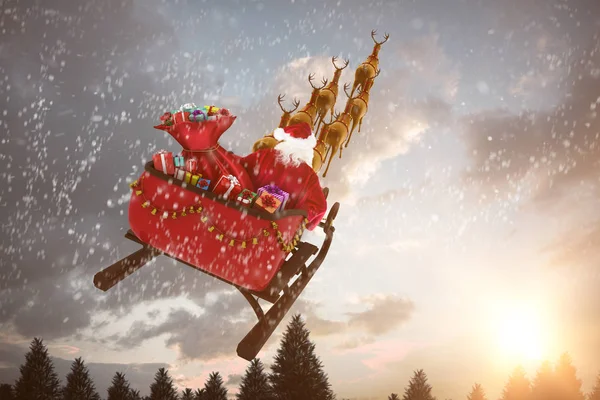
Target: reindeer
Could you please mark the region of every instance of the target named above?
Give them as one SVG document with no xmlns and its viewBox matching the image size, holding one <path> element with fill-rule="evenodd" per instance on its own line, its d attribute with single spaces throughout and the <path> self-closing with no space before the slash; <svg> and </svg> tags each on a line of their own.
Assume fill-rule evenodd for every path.
<svg viewBox="0 0 600 400">
<path fill-rule="evenodd" d="M 316 130 L 318 132 L 321 122 L 329 111 L 333 116 L 333 111 L 338 93 L 338 82 L 343 70 L 348 66 L 350 60 L 345 60 L 345 64 L 342 68 L 338 68 L 336 64 L 337 57 L 332 57 L 332 63 L 335 69 L 334 75 L 332 81 L 325 88 L 321 90 L 316 101 L 317 117 L 319 121 Z"/>
<path fill-rule="evenodd" d="M 305 122 L 309 124 L 312 131 L 314 124 L 316 112 L 316 107 L 315 103 L 318 96 L 320 92 L 327 84 L 327 79 L 323 78 L 322 80 L 323 86 L 319 87 L 315 87 L 312 82 L 312 80 L 314 77 L 314 73 L 309 75 L 308 79 L 313 89 L 309 102 L 300 110 L 293 114 L 291 118 L 288 123 L 288 125 L 293 125 L 298 123 Z"/>
<path fill-rule="evenodd" d="M 314 171 L 318 173 L 321 168 L 323 163 L 327 156 L 329 149 L 325 141 L 331 124 L 334 120 L 335 116 L 331 116 L 329 123 L 323 122 L 323 127 L 322 127 L 317 139 L 317 144 L 314 148 L 313 153 L 314 151 L 312 165 Z"/>
<path fill-rule="evenodd" d="M 344 111 L 333 121 L 329 127 L 325 142 L 331 148 L 331 154 L 325 171 L 322 177 L 326 177 L 331 161 L 339 149 L 339 158 L 342 158 L 342 146 L 348 135 L 349 130 L 348 125 L 352 117 L 350 113 L 354 103 L 352 97 L 348 97 Z M 347 83 L 344 87 L 344 91 L 348 96 L 347 90 L 349 85 Z"/>
<path fill-rule="evenodd" d="M 294 99 L 293 103 L 294 109 L 287 111 L 289 110 L 284 109 L 281 103 L 285 96 L 280 94 L 278 97 L 278 103 L 283 113 L 279 124 L 279 128 L 283 128 L 287 126 L 292 114 L 298 107 L 300 103 L 299 100 Z M 272 148 L 279 142 L 273 137 L 273 131 L 255 142 L 253 146 L 252 151 L 254 152 L 261 149 Z"/>
<path fill-rule="evenodd" d="M 352 126 L 349 133 L 349 137 L 344 146 L 347 147 L 351 139 L 354 130 L 358 122 L 358 132 L 360 132 L 363 117 L 365 116 L 368 110 L 368 105 L 369 101 L 370 91 L 373 85 L 375 78 L 380 74 L 380 68 L 375 75 L 366 82 L 364 88 L 361 88 L 360 92 L 357 97 L 352 99 L 353 105 L 351 109 L 352 122 Z M 346 94 L 349 98 L 351 97 L 347 92 Z"/>
<path fill-rule="evenodd" d="M 378 54 L 382 44 L 384 44 L 389 38 L 389 34 L 385 33 L 383 42 L 377 42 L 375 39 L 376 30 L 372 30 L 371 36 L 375 44 L 372 52 L 363 63 L 359 66 L 355 72 L 355 76 L 353 85 L 351 95 L 354 95 L 355 90 L 359 87 L 363 88 L 368 80 L 374 77 L 378 68 L 379 63 Z"/>
</svg>

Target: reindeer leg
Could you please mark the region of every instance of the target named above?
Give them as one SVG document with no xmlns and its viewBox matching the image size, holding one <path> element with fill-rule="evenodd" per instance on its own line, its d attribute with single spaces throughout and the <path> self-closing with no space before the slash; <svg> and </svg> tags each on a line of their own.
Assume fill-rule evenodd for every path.
<svg viewBox="0 0 600 400">
<path fill-rule="evenodd" d="M 353 118 L 352 120 L 352 126 L 349 135 L 348 139 L 345 144 L 344 147 L 348 147 L 348 145 L 351 139 L 353 131 L 354 131 L 356 124 Z M 341 154 L 340 157 L 341 159 Z"/>
<path fill-rule="evenodd" d="M 363 117 L 365 116 L 361 117 L 359 121 L 358 132 L 360 132 L 363 118 L 365 118 Z"/>
<path fill-rule="evenodd" d="M 330 166 L 330 164 L 337 150 L 337 147 L 334 151 L 332 148 L 332 153 L 330 157 L 329 158 L 326 169 L 323 175 L 323 177 L 326 177 L 326 175 Z"/>
</svg>

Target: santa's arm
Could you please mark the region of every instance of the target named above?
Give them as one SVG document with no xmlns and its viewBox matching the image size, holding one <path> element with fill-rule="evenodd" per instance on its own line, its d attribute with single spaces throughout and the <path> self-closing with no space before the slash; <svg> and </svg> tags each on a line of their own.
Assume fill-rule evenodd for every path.
<svg viewBox="0 0 600 400">
<path fill-rule="evenodd" d="M 319 182 L 318 177 L 314 176 L 311 180 L 310 188 L 307 194 L 304 207 L 307 211 L 308 215 L 307 217 L 308 221 L 307 225 L 307 229 L 312 231 L 316 227 L 317 227 L 327 211 L 327 201 L 323 193 L 322 187 Z"/>
</svg>

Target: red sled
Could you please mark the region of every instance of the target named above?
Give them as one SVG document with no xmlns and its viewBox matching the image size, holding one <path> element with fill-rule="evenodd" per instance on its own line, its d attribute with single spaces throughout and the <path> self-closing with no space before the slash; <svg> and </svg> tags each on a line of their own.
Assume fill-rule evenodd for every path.
<svg viewBox="0 0 600 400">
<path fill-rule="evenodd" d="M 215 194 L 185 183 L 154 168 L 153 163 L 148 162 L 143 173 L 137 181 L 132 184 L 132 193 L 129 205 L 129 220 L 130 228 L 125 237 L 142 245 L 142 248 L 96 274 L 94 278 L 94 285 L 101 290 L 106 291 L 159 255 L 165 255 L 210 275 L 236 287 L 248 301 L 257 315 L 258 322 L 238 345 L 237 354 L 248 361 L 254 359 L 297 299 L 325 258 L 332 242 L 334 230 L 333 223 L 339 209 L 339 202 L 333 205 L 326 218 L 319 226 L 324 230 L 325 238 L 320 248 L 301 240 L 306 224 L 306 214 L 304 210 L 292 209 L 273 213 L 243 206 L 233 198 L 226 200 Z M 265 314 L 257 299 L 262 299 L 273 304 Z"/>
</svg>

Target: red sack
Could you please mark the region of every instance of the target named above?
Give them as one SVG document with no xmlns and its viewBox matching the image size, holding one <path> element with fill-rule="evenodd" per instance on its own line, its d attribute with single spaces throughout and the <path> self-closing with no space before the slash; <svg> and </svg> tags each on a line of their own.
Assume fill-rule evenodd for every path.
<svg viewBox="0 0 600 400">
<path fill-rule="evenodd" d="M 192 158 L 197 159 L 197 171 L 201 174 L 203 179 L 208 179 L 212 182 L 208 190 L 212 190 L 222 176 L 232 175 L 236 177 L 243 188 L 254 190 L 252 182 L 246 170 L 240 163 L 240 157 L 226 150 L 219 145 L 218 141 L 222 134 L 232 125 L 236 118 L 225 109 L 220 109 L 217 118 L 199 122 L 182 121 L 186 113 L 182 111 L 175 113 L 169 121 L 178 121 L 167 125 L 167 118 L 163 119 L 164 123 L 153 127 L 167 132 L 183 147 L 182 154 L 186 160 Z"/>
</svg>

